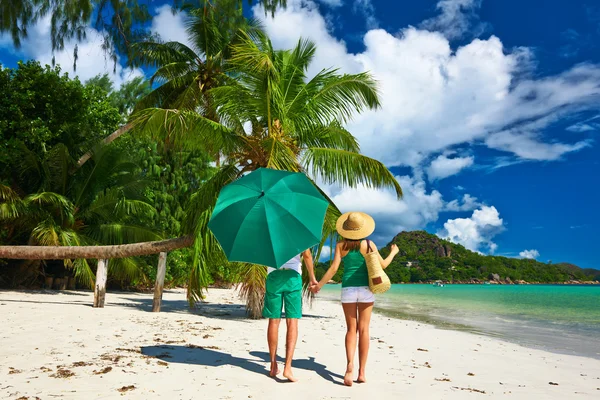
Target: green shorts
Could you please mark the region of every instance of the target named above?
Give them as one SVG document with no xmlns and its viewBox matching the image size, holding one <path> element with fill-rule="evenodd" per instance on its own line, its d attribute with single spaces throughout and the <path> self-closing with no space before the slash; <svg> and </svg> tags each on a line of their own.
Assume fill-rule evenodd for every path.
<svg viewBox="0 0 600 400">
<path fill-rule="evenodd" d="M 282 310 L 285 304 L 285 317 L 297 319 L 301 318 L 302 314 L 302 276 L 295 271 L 287 269 L 272 271 L 267 277 L 266 284 L 266 291 L 263 312 L 263 317 L 273 319 L 277 319 L 281 318 Z"/>
</svg>

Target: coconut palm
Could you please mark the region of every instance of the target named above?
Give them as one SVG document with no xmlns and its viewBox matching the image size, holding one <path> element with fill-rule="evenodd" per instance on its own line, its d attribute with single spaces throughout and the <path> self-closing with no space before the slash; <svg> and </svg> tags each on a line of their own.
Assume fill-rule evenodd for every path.
<svg viewBox="0 0 600 400">
<path fill-rule="evenodd" d="M 354 187 L 361 184 L 371 187 L 391 187 L 399 197 L 403 194 L 397 181 L 385 166 L 378 161 L 361 154 L 357 140 L 343 127 L 355 113 L 379 107 L 376 83 L 368 73 L 354 74 L 340 74 L 335 70 L 324 70 L 308 80 L 307 71 L 316 51 L 314 43 L 301 39 L 293 50 L 275 50 L 267 37 L 259 32 L 250 34 L 242 32 L 238 43 L 232 45 L 232 55 L 228 66 L 235 79 L 230 79 L 227 85 L 211 89 L 208 93 L 218 113 L 220 125 L 192 111 L 171 109 L 147 109 L 137 114 L 138 123 L 147 131 L 162 135 L 163 140 L 219 147 L 223 156 L 223 164 L 218 172 L 192 197 L 187 216 L 188 231 L 195 236 L 195 246 L 199 255 L 189 287 L 189 298 L 193 301 L 201 297 L 206 273 L 211 263 L 225 262 L 222 252 L 206 225 L 220 188 L 246 173 L 262 167 L 304 172 L 316 181 Z M 248 308 L 252 316 L 259 316 L 261 287 L 264 283 L 264 267 L 245 264 L 239 266 L 242 283 L 242 293 L 248 294 Z M 324 240 L 334 229 L 333 221 L 339 214 L 332 202 L 324 230 Z"/>
<path fill-rule="evenodd" d="M 143 193 L 146 184 L 141 180 L 138 166 L 117 148 L 97 149 L 91 161 L 73 175 L 69 173 L 74 163 L 66 146 L 60 144 L 49 150 L 41 160 L 24 146 L 21 150 L 23 156 L 20 170 L 15 175 L 15 182 L 12 188 L 0 185 L 0 225 L 10 226 L 6 243 L 25 243 L 38 246 L 52 246 L 111 245 L 160 239 L 161 235 L 145 226 L 156 211 L 144 200 Z M 132 258 L 114 259 L 109 266 L 110 272 L 115 279 L 128 281 L 143 278 L 139 260 Z M 94 275 L 86 259 L 64 259 L 65 267 L 72 268 L 77 279 L 84 286 L 93 287 Z M 30 278 L 35 279 L 41 262 L 28 260 L 17 266 L 15 277 L 21 280 Z"/>
</svg>

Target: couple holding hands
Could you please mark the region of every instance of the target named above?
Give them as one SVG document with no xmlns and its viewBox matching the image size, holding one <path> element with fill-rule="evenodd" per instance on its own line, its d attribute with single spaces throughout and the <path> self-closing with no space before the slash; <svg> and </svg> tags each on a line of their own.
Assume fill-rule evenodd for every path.
<svg viewBox="0 0 600 400">
<path fill-rule="evenodd" d="M 310 278 L 310 290 L 316 294 L 334 276 L 343 260 L 344 264 L 341 299 L 347 327 L 345 342 L 347 364 L 344 379 L 344 385 L 352 386 L 354 375 L 354 360 L 358 340 L 359 360 L 358 377 L 356 382 L 362 383 L 366 382 L 365 370 L 369 348 L 369 327 L 375 297 L 369 288 L 369 278 L 365 258 L 368 253 L 377 251 L 376 245 L 367 239 L 375 230 L 375 222 L 369 215 L 359 212 L 349 212 L 341 216 L 337 222 L 337 231 L 343 239 L 337 243 L 331 265 L 320 281 L 315 280 L 314 267 L 311 251 L 307 250 L 288 261 L 285 265 L 278 269 L 269 268 L 266 283 L 266 291 L 263 312 L 263 316 L 269 319 L 267 335 L 270 358 L 270 376 L 278 376 L 279 370 L 276 359 L 279 327 L 283 307 L 287 326 L 285 363 L 283 376 L 291 382 L 297 381 L 292 372 L 292 360 L 298 335 L 298 321 L 302 315 L 302 260 Z M 386 269 L 398 252 L 397 246 L 392 244 L 389 256 L 384 259 L 379 255 L 381 266 Z"/>
</svg>

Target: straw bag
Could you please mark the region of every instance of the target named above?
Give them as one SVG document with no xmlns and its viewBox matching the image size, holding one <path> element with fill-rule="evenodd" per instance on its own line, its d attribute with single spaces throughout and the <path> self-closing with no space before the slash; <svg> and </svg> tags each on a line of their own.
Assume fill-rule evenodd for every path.
<svg viewBox="0 0 600 400">
<path fill-rule="evenodd" d="M 391 283 L 389 278 L 384 271 L 380 262 L 380 257 L 378 251 L 372 251 L 369 240 L 367 240 L 368 250 L 367 248 L 367 253 L 364 257 L 367 265 L 369 281 L 369 289 L 375 294 L 380 294 L 389 290 L 391 286 Z"/>
</svg>

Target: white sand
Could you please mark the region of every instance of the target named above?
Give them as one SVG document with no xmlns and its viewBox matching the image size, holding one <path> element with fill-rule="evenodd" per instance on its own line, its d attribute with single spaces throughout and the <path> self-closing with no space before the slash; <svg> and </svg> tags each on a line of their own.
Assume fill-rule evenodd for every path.
<svg viewBox="0 0 600 400">
<path fill-rule="evenodd" d="M 371 328 L 372 343 L 367 372 L 368 383 L 347 388 L 341 385 L 345 362 L 343 337 L 345 330 L 340 304 L 323 300 L 317 301 L 300 322 L 300 334 L 294 362 L 295 374 L 301 380 L 294 384 L 278 382 L 267 376 L 266 320 L 251 321 L 244 319 L 243 307 L 234 290 L 214 290 L 209 291 L 208 302 L 196 314 L 187 310 L 183 290 L 165 292 L 162 313 L 150 313 L 152 294 L 108 293 L 105 309 L 92 309 L 92 294 L 85 292 L 41 293 L 0 291 L 0 398 L 76 399 L 111 398 L 218 399 L 292 399 L 377 398 L 457 399 L 474 398 L 540 399 L 600 399 L 600 360 L 553 354 L 467 333 L 440 330 L 431 326 L 374 315 Z M 69 377 L 56 377 L 57 370 L 75 373 Z M 284 333 L 280 332 L 280 354 L 283 355 Z M 131 390 L 119 392 L 120 388 L 132 386 Z M 486 392 L 471 392 L 469 388 Z"/>
</svg>

